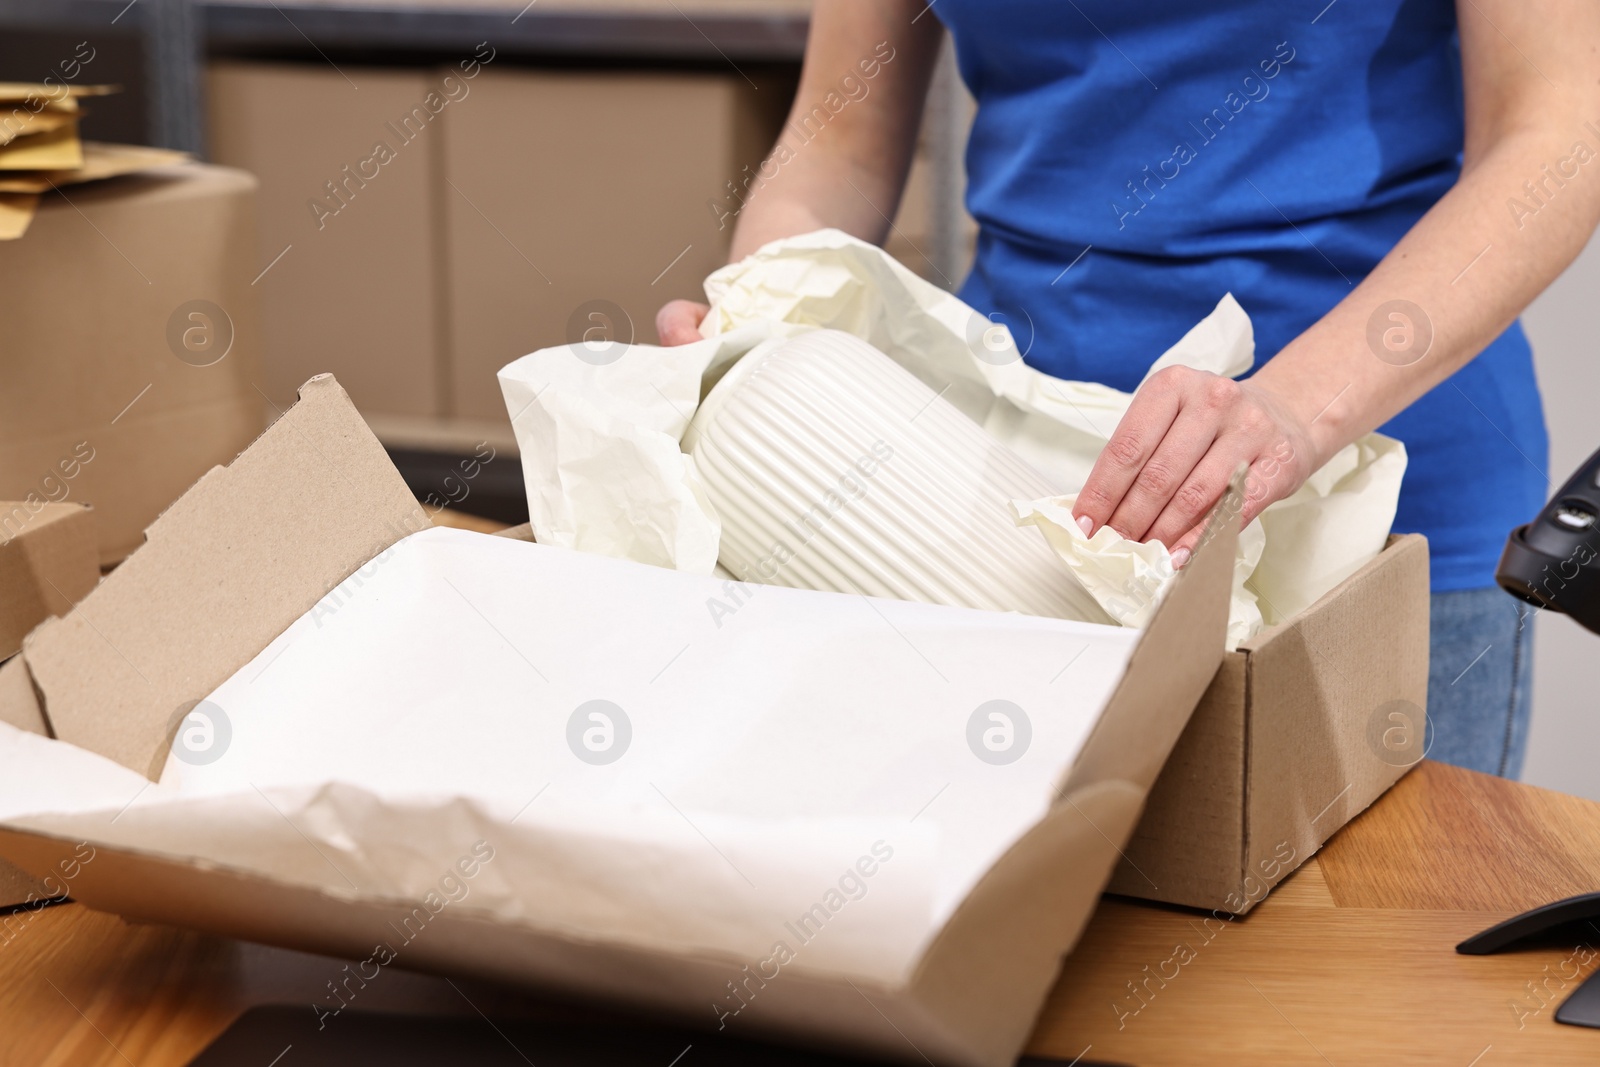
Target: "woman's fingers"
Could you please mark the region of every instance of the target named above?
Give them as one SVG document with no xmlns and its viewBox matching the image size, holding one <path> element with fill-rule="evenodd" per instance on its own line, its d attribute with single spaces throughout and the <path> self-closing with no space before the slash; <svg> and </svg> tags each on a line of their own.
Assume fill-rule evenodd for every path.
<svg viewBox="0 0 1600 1067">
<path fill-rule="evenodd" d="M 1203 531 L 1201 525 L 1241 463 L 1249 467 L 1242 518 L 1246 524 L 1270 504 L 1293 493 L 1311 472 L 1310 441 L 1306 428 L 1272 394 L 1252 384 L 1186 368 L 1170 368 L 1152 377 L 1140 390 L 1097 461 L 1073 509 L 1088 533 L 1107 523 L 1123 537 L 1141 541 L 1159 541 L 1171 548 L 1176 565 L 1185 563 Z"/>
<path fill-rule="evenodd" d="M 1126 493 L 1107 523 L 1124 537 L 1141 541 L 1153 539 L 1166 541 L 1155 531 L 1158 519 L 1166 522 L 1180 495 L 1190 490 L 1193 473 L 1218 443 L 1218 422 L 1186 406 L 1179 413 L 1153 453 L 1134 477 Z M 1173 536 L 1185 532 L 1190 526 L 1184 525 L 1166 531 Z"/>
<path fill-rule="evenodd" d="M 656 319 L 657 333 L 660 343 L 665 346 L 674 346 L 691 343 L 702 339 L 699 329 L 701 323 L 710 308 L 706 305 L 682 299 L 669 302 L 659 310 Z"/>
<path fill-rule="evenodd" d="M 1257 458 L 1246 473 L 1239 522 L 1241 529 L 1249 524 L 1269 505 L 1291 494 L 1302 482 L 1305 475 L 1290 475 L 1290 464 L 1281 458 L 1285 449 L 1281 447 Z M 1233 471 L 1237 469 L 1237 462 L 1221 461 L 1207 472 L 1207 484 L 1217 485 L 1215 495 L 1202 511 L 1192 520 L 1187 530 L 1169 544 L 1174 565 L 1179 568 L 1185 565 L 1205 533 L 1209 512 L 1225 490 Z M 1213 457 L 1209 456 L 1203 466 L 1209 466 Z"/>
<path fill-rule="evenodd" d="M 1092 533 L 1111 520 L 1138 475 L 1170 429 L 1180 409 L 1181 395 L 1176 382 L 1163 371 L 1141 387 L 1096 461 L 1089 477 L 1080 491 L 1073 509 L 1080 522 L 1088 520 L 1087 533 Z"/>
<path fill-rule="evenodd" d="M 1187 538 L 1203 520 L 1222 495 L 1239 463 L 1254 458 L 1244 456 L 1232 442 L 1220 437 L 1200 462 L 1195 465 L 1157 519 L 1151 524 L 1146 539 L 1159 541 L 1175 552 L 1181 547 L 1193 548 L 1193 538 Z"/>
</svg>

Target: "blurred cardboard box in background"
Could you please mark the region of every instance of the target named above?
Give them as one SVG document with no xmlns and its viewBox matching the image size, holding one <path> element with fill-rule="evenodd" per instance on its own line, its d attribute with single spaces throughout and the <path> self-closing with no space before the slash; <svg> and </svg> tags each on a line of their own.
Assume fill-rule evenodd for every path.
<svg viewBox="0 0 1600 1067">
<path fill-rule="evenodd" d="M 0 255 L 0 289 L 6 299 L 5 389 L 0 390 L 0 499 L 87 502 L 95 507 L 102 563 L 114 563 L 142 542 L 145 527 L 208 469 L 231 459 L 263 429 L 265 400 L 256 389 L 257 322 L 251 278 L 255 276 L 255 179 L 234 169 L 193 164 L 166 167 L 45 195 L 29 231 Z"/>
<path fill-rule="evenodd" d="M 588 329 L 608 329 L 610 339 L 654 341 L 656 309 L 671 298 L 703 299 L 703 277 L 725 263 L 736 220 L 719 214 L 739 205 L 726 188 L 770 149 L 778 121 L 759 92 L 735 74 L 535 73 L 488 70 L 476 81 L 473 98 L 447 119 L 443 198 L 446 227 L 450 333 L 449 354 L 452 415 L 503 418 L 506 409 L 495 374 L 507 363 L 541 346 L 581 340 Z"/>
<path fill-rule="evenodd" d="M 258 283 L 266 315 L 264 388 L 280 406 L 293 402 L 295 388 L 314 373 L 336 372 L 363 414 L 404 420 L 465 422 L 471 438 L 484 422 L 504 428 L 505 414 L 495 371 L 518 356 L 598 326 L 641 341 L 654 340 L 654 311 L 672 297 L 701 298 L 703 277 L 725 261 L 732 230 L 710 207 L 728 195 L 727 185 L 769 150 L 789 97 L 780 85 L 761 93 L 737 73 L 515 70 L 505 59 L 477 63 L 471 78 L 459 67 L 384 69 L 235 61 L 212 63 L 209 74 L 211 147 L 215 160 L 250 170 L 261 179 L 261 264 L 283 254 Z"/>
<path fill-rule="evenodd" d="M 439 314 L 434 269 L 439 251 L 433 224 L 433 163 L 428 146 L 402 147 L 372 181 L 350 180 L 350 207 L 319 222 L 307 204 L 315 200 L 333 203 L 325 183 L 346 180 L 342 169 L 359 167 L 379 138 L 396 139 L 383 124 L 399 120 L 427 93 L 427 73 L 402 69 L 361 69 L 359 92 L 327 65 L 220 63 L 212 66 L 208 82 L 209 145 L 213 159 L 255 173 L 261 185 L 258 202 L 260 243 L 250 248 L 260 270 L 282 254 L 256 282 L 264 315 L 262 387 L 280 407 L 293 403 L 295 387 L 318 372 L 336 371 L 363 408 L 408 415 L 441 415 L 438 379 Z"/>
</svg>

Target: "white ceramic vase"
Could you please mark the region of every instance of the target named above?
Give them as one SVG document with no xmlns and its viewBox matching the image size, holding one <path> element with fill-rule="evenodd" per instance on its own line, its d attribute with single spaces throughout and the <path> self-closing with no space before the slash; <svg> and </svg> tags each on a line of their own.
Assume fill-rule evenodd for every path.
<svg viewBox="0 0 1600 1067">
<path fill-rule="evenodd" d="M 1112 621 L 1076 583 L 1036 529 L 1016 527 L 1009 501 L 1038 499 L 1056 493 L 1044 477 L 888 356 L 851 334 L 819 330 L 739 361 L 709 393 L 684 438 L 722 523 L 720 562 L 740 580 L 1095 622 Z"/>
</svg>

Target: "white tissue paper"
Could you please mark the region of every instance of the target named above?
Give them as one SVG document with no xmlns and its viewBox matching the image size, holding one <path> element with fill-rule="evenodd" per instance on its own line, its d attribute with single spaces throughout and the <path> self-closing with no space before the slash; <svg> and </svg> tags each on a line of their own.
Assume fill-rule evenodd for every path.
<svg viewBox="0 0 1600 1067">
<path fill-rule="evenodd" d="M 1165 545 L 1130 543 L 1105 528 L 1086 539 L 1071 520 L 1070 505 L 1133 396 L 1099 384 L 1059 380 L 1026 365 L 1009 328 L 986 318 L 954 296 L 922 280 L 879 248 L 832 229 L 772 242 L 745 259 L 714 272 L 704 283 L 711 308 L 701 327 L 705 340 L 681 347 L 615 346 L 600 362 L 578 345 L 539 350 L 502 368 L 499 377 L 522 453 L 533 528 L 538 541 L 703 573 L 715 568 L 720 527 L 691 460 L 678 445 L 700 399 L 734 360 L 812 329 L 852 332 L 884 352 L 1037 468 L 1061 495 L 1015 504 L 1017 521 L 1037 526 L 1080 581 L 1108 613 L 1130 627 L 1146 621 L 1174 572 Z M 1241 535 L 1228 633 L 1228 648 L 1302 610 L 1381 550 L 1392 523 L 1406 461 L 1402 443 L 1373 433 L 1341 451 L 1294 495 L 1267 508 Z M 1230 295 L 1154 363 L 1148 375 L 1177 364 L 1236 378 L 1253 366 L 1253 334 L 1247 314 Z"/>
<path fill-rule="evenodd" d="M 1142 628 L 1151 618 L 1176 571 L 1167 548 L 1158 541 L 1138 542 L 1123 537 L 1104 525 L 1091 537 L 1083 533 L 1071 513 L 1076 493 L 1029 502 L 1012 503 L 1018 524 L 1037 526 L 1076 579 L 1108 614 L 1123 626 Z M 1250 583 L 1267 541 L 1259 518 L 1240 531 L 1225 647 L 1231 651 L 1261 628 L 1264 617 Z"/>
<path fill-rule="evenodd" d="M 170 754 L 158 784 L 87 750 L 0 723 L 0 823 L 157 855 L 188 857 L 341 896 L 417 901 L 433 891 L 449 861 L 483 840 L 494 850 L 459 910 L 586 940 L 761 961 L 781 939 L 797 951 L 798 969 L 900 985 L 960 902 L 1017 839 L 1041 820 L 1123 674 L 1139 634 L 1102 625 L 762 586 L 740 588 L 731 617 L 707 609 L 729 595 L 728 584 L 705 576 L 438 527 L 409 536 L 374 561 L 359 588 L 336 608 L 310 610 L 206 698 L 230 729 L 219 759 L 198 764 Z M 999 695 L 1034 712 L 1027 750 L 1000 775 L 969 748 L 968 716 Z M 831 908 L 827 935 L 801 945 L 786 925 L 832 893 L 844 871 L 867 853 L 881 861 L 869 882 Z M 592 745 L 585 730 L 610 729 Z"/>
</svg>

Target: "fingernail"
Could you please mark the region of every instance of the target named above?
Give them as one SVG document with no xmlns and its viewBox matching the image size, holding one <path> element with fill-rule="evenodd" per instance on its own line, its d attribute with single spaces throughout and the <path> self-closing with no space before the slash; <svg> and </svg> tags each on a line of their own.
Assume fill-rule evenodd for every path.
<svg viewBox="0 0 1600 1067">
<path fill-rule="evenodd" d="M 1093 527 L 1093 522 L 1091 518 L 1085 515 L 1077 518 L 1077 524 L 1086 537 L 1092 535 Z"/>
<path fill-rule="evenodd" d="M 1191 551 L 1187 548 L 1177 548 L 1171 555 L 1171 561 L 1175 569 L 1180 569 L 1187 563 L 1191 556 Z"/>
</svg>

